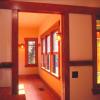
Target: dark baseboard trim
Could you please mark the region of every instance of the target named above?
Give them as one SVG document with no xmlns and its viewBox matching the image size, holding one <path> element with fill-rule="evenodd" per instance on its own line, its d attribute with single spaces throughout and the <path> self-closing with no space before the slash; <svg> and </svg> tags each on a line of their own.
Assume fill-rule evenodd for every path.
<svg viewBox="0 0 100 100">
<path fill-rule="evenodd" d="M 23 75 L 18 75 L 18 78 L 24 78 L 27 77 L 25 78 L 29 77 L 28 78 L 32 76 L 33 77 L 34 75 L 34 78 L 40 78 L 38 74 L 27 74 Z"/>
<path fill-rule="evenodd" d="M 71 66 L 84 66 L 93 65 L 93 61 L 91 60 L 84 60 L 80 61 L 70 61 L 69 64 Z"/>
</svg>

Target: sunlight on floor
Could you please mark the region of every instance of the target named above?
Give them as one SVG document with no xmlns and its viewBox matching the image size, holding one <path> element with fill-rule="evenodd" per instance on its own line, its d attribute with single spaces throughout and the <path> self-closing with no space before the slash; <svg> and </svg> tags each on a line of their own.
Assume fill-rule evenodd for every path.
<svg viewBox="0 0 100 100">
<path fill-rule="evenodd" d="M 19 96 L 21 94 L 25 94 L 24 84 L 19 84 L 18 89 L 19 89 L 18 92 Z"/>
</svg>

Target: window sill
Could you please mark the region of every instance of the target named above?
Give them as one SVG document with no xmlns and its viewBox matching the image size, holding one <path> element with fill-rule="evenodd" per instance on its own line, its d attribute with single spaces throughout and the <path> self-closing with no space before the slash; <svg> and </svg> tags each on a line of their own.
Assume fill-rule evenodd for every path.
<svg viewBox="0 0 100 100">
<path fill-rule="evenodd" d="M 41 68 L 50 73 L 50 70 L 46 69 L 43 67 L 41 67 Z"/>
<path fill-rule="evenodd" d="M 51 74 L 58 78 L 60 76 L 56 74 L 54 74 L 56 73 L 51 72 Z"/>
<path fill-rule="evenodd" d="M 56 78 L 56 79 L 60 79 L 59 75 L 56 74 L 52 72 L 49 71 L 51 70 L 48 70 L 43 67 L 40 68 L 42 69 L 49 74 Z"/>
</svg>

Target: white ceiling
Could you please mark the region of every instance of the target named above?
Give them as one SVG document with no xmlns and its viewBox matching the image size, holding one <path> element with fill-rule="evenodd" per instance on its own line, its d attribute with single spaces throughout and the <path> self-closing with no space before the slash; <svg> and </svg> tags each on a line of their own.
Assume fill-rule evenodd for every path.
<svg viewBox="0 0 100 100">
<path fill-rule="evenodd" d="M 47 18 L 51 18 L 49 17 L 53 15 L 54 14 L 50 14 L 38 13 L 29 13 L 23 12 L 19 12 L 18 17 L 19 15 L 18 19 L 19 17 L 19 27 L 39 27 Z"/>
</svg>

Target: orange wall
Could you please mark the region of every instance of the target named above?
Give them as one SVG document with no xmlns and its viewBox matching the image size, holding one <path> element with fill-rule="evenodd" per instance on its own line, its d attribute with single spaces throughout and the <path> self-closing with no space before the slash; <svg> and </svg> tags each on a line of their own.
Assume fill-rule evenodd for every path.
<svg viewBox="0 0 100 100">
<path fill-rule="evenodd" d="M 11 25 L 12 21 L 12 14 L 11 10 L 0 9 L 0 62 L 11 62 L 12 60 L 12 51 L 11 53 L 12 49 L 11 45 L 12 43 L 11 44 L 12 37 L 12 23 Z M 10 86 L 11 88 L 11 82 L 12 78 L 11 75 L 12 73 L 10 68 L 0 68 L 0 87 L 9 87 Z"/>
<path fill-rule="evenodd" d="M 18 57 L 19 55 L 19 75 L 23 75 L 32 74 L 38 74 L 38 66 L 34 67 L 25 67 L 25 48 L 23 48 L 23 49 L 19 47 L 18 51 L 19 51 L 18 55 L 19 53 Z M 31 27 L 26 27 L 22 26 L 24 27 L 19 27 L 19 37 L 18 35 L 19 39 L 18 42 L 20 44 L 21 43 L 25 43 L 24 38 L 33 38 L 31 37 L 35 38 L 33 37 L 38 37 L 38 29 Z M 20 22 L 19 23 L 20 25 Z"/>
<path fill-rule="evenodd" d="M 42 62 L 41 55 L 41 47 L 39 47 L 39 58 L 38 56 L 39 64 L 39 73 L 41 78 L 54 90 L 55 90 L 56 93 L 60 96 L 61 96 L 61 76 L 60 74 L 60 79 L 58 79 L 44 71 L 45 70 L 41 69 L 41 60 Z M 47 18 L 41 26 L 39 30 L 39 35 L 43 34 L 43 33 L 49 29 L 53 24 L 60 20 L 60 15 L 51 15 L 51 17 Z M 40 36 L 39 38 L 39 42 L 41 45 L 40 40 Z"/>
</svg>

